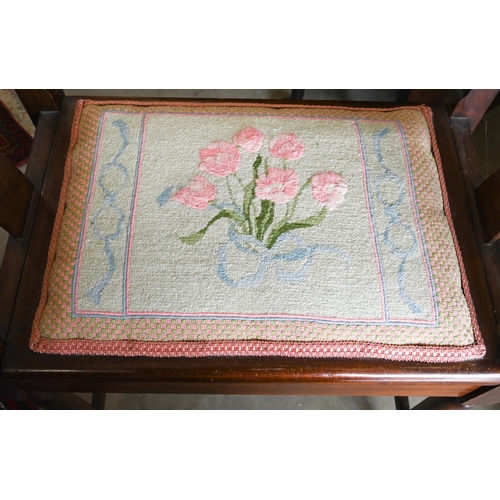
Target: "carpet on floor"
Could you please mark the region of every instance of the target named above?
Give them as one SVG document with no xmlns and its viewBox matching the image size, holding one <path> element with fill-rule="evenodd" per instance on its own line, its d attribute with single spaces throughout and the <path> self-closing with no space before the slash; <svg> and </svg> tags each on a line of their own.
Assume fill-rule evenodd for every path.
<svg viewBox="0 0 500 500">
<path fill-rule="evenodd" d="M 0 100 L 0 153 L 2 153 L 17 166 L 19 167 L 26 163 L 30 153 L 32 144 L 32 138 L 28 132 L 15 120 L 10 111 L 4 103 Z"/>
</svg>

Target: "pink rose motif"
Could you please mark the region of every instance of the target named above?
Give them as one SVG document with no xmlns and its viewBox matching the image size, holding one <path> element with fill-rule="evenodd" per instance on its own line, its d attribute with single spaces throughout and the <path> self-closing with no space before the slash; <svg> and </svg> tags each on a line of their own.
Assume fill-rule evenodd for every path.
<svg viewBox="0 0 500 500">
<path fill-rule="evenodd" d="M 218 177 L 225 177 L 235 173 L 239 167 L 241 156 L 237 148 L 233 145 L 227 142 L 222 141 L 220 142 L 212 143 L 199 153 L 201 160 L 199 167 L 202 170 Z"/>
<path fill-rule="evenodd" d="M 344 178 L 339 174 L 331 172 L 325 172 L 314 175 L 312 178 L 312 193 L 313 197 L 330 211 L 331 211 L 338 207 L 343 201 L 348 189 Z"/>
<path fill-rule="evenodd" d="M 179 202 L 191 208 L 201 210 L 205 210 L 207 207 L 209 202 L 213 201 L 217 195 L 216 187 L 214 185 L 201 175 L 195 175 L 193 179 L 190 181 L 189 185 L 180 189 L 171 199 Z"/>
<path fill-rule="evenodd" d="M 299 188 L 299 178 L 295 170 L 288 168 L 284 170 L 272 167 L 265 173 L 260 175 L 256 181 L 255 194 L 259 199 L 272 201 L 278 205 L 284 204 L 291 200 L 297 195 Z"/>
<path fill-rule="evenodd" d="M 236 146 L 240 146 L 248 152 L 257 152 L 261 148 L 263 141 L 264 137 L 263 133 L 256 129 L 252 127 L 248 127 L 234 136 L 233 142 Z"/>
<path fill-rule="evenodd" d="M 269 141 L 269 148 L 271 155 L 277 158 L 292 160 L 298 160 L 304 153 L 304 146 L 301 140 L 294 134 L 280 134 Z"/>
</svg>

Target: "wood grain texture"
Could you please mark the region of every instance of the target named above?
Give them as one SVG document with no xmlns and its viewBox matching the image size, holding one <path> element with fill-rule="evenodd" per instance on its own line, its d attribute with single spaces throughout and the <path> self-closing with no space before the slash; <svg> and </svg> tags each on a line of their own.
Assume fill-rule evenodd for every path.
<svg viewBox="0 0 500 500">
<path fill-rule="evenodd" d="M 37 125 L 40 114 L 43 111 L 59 111 L 64 97 L 64 90 L 46 90 L 42 89 L 36 90 L 20 89 L 16 89 L 16 93 L 25 108 L 33 123 Z"/>
<path fill-rule="evenodd" d="M 492 103 L 499 91 L 500 90 L 471 90 L 467 96 L 458 103 L 452 114 L 452 118 L 466 118 L 469 122 L 471 132 L 473 132 Z"/>
</svg>

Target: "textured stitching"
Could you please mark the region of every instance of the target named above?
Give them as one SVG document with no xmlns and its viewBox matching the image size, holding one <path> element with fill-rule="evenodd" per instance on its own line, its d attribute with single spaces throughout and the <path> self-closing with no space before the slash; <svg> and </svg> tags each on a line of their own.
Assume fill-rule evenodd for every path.
<svg viewBox="0 0 500 500">
<path fill-rule="evenodd" d="M 149 103 L 145 110 L 145 103 L 80 101 L 77 107 L 63 185 L 62 195 L 50 248 L 41 301 L 34 324 L 31 346 L 35 351 L 58 353 L 169 356 L 254 355 L 273 355 L 323 357 L 365 357 L 439 362 L 478 358 L 484 354 L 484 345 L 479 335 L 474 309 L 464 310 L 457 292 L 463 286 L 467 303 L 471 304 L 470 293 L 459 252 L 458 261 L 463 280 L 454 270 L 457 261 L 449 257 L 450 248 L 439 243 L 447 238 L 448 227 L 439 222 L 436 211 L 442 196 L 438 186 L 426 174 L 434 168 L 433 152 L 438 167 L 437 174 L 443 186 L 444 181 L 430 111 L 427 107 L 398 108 L 382 111 L 300 105 L 260 105 L 241 103 L 224 106 L 193 103 Z M 124 319 L 105 317 L 113 313 L 100 313 L 101 317 L 74 317 L 71 311 L 71 292 L 74 280 L 74 265 L 85 206 L 92 183 L 91 171 L 96 159 L 95 145 L 99 137 L 99 124 L 104 110 L 125 113 L 164 113 L 215 114 L 225 116 L 280 116 L 286 119 L 355 120 L 384 123 L 396 117 L 402 139 L 405 143 L 414 183 L 416 205 L 414 210 L 421 220 L 420 230 L 427 245 L 419 244 L 436 277 L 435 290 L 435 303 L 444 316 L 438 326 L 432 327 L 396 321 L 388 325 L 371 324 L 364 321 L 330 323 L 308 318 L 290 320 L 284 315 L 277 319 L 247 315 L 247 319 L 238 319 L 238 315 L 201 319 L 204 313 L 172 317 L 157 317 L 144 313 Z M 248 130 L 238 138 L 239 145 L 247 151 L 257 148 L 260 138 Z M 451 222 L 447 195 L 443 189 L 444 212 Z M 77 200 L 74 206 L 64 212 L 64 200 Z M 456 235 L 451 227 L 452 241 L 457 249 Z M 427 274 L 427 288 L 433 279 Z M 57 245 L 65 251 L 56 252 Z M 74 181 L 70 182 L 73 168 Z"/>
</svg>

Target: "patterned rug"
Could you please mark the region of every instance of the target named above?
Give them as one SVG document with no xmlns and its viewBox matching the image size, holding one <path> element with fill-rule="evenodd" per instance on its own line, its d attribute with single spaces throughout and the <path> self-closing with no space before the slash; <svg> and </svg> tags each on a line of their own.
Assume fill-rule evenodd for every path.
<svg viewBox="0 0 500 500">
<path fill-rule="evenodd" d="M 8 398 L 2 397 L 0 394 L 0 410 L 38 410 L 39 408 L 35 405 L 31 403 L 23 402 L 18 402 Z"/>
<path fill-rule="evenodd" d="M 0 410 L 38 410 L 39 408 L 34 404 L 27 401 L 25 395 L 14 390 L 10 386 L 10 388 L 5 385 L 1 379 L 0 381 Z"/>
<path fill-rule="evenodd" d="M 15 165 L 19 167 L 25 163 L 29 156 L 31 150 L 32 138 L 29 134 L 14 118 L 9 110 L 1 100 L 0 103 L 0 152 L 6 155 Z"/>
<path fill-rule="evenodd" d="M 63 189 L 44 282 L 43 294 L 33 329 L 31 349 L 44 353 L 168 356 L 239 356 L 350 357 L 441 362 L 480 358 L 485 348 L 478 332 L 453 233 L 448 222 L 448 200 L 441 190 L 442 176 L 429 107 L 376 110 L 299 105 L 108 102 L 80 101 L 76 112 Z"/>
</svg>

